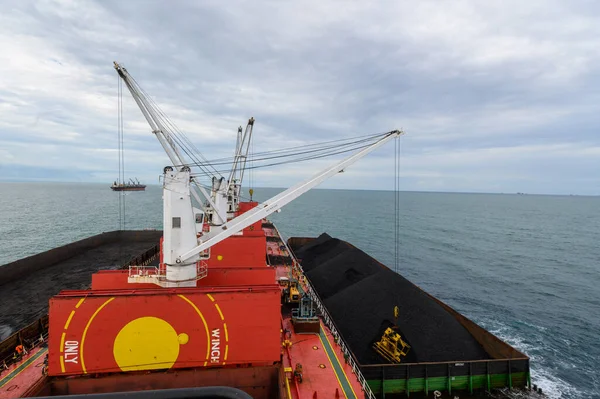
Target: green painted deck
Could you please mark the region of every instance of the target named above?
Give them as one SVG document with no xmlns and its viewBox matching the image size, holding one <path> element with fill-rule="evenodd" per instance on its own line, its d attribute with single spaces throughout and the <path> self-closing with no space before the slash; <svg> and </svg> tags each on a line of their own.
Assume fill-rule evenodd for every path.
<svg viewBox="0 0 600 399">
<path fill-rule="evenodd" d="M 323 331 L 323 327 L 321 327 L 319 334 L 320 339 L 323 346 L 332 365 L 333 369 L 342 388 L 344 394 L 346 398 L 351 399 L 358 399 L 353 390 L 346 374 L 343 369 L 343 368 L 330 343 Z"/>
</svg>

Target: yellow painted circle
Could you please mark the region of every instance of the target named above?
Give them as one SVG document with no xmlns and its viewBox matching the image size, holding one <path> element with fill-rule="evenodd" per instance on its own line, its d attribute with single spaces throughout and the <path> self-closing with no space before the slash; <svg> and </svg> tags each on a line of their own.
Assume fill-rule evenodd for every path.
<svg viewBox="0 0 600 399">
<path fill-rule="evenodd" d="M 183 345 L 187 344 L 189 340 L 189 336 L 187 334 L 183 333 L 182 333 L 178 335 L 178 342 L 182 345 Z"/>
<path fill-rule="evenodd" d="M 172 367 L 178 357 L 180 344 L 186 344 L 190 338 L 184 333 L 178 335 L 174 328 L 164 320 L 154 317 L 143 317 L 131 321 L 121 329 L 114 341 L 113 352 L 115 360 L 122 371 L 158 369 L 164 369 Z"/>
<path fill-rule="evenodd" d="M 224 258 L 223 257 L 222 255 L 218 255 L 217 258 L 218 261 L 220 261 Z"/>
</svg>

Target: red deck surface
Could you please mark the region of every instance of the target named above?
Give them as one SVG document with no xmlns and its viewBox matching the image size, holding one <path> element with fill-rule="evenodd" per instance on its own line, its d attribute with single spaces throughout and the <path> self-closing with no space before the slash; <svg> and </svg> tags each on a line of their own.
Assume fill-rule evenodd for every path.
<svg viewBox="0 0 600 399">
<path fill-rule="evenodd" d="M 289 386 L 288 396 L 295 398 L 346 398 L 351 399 L 364 397 L 362 388 L 351 367 L 345 363 L 343 353 L 335 342 L 329 329 L 321 322 L 321 334 L 296 334 L 292 325 L 290 316 L 285 316 L 282 321 L 282 328 L 291 332 L 290 340 L 292 344 L 285 349 L 283 359 Z M 291 271 L 289 266 L 281 265 L 271 265 L 276 267 L 277 278 L 284 277 L 291 277 Z M 301 384 L 292 374 L 297 363 L 302 364 L 303 376 Z M 265 235 L 279 238 L 277 231 L 269 228 L 265 228 Z M 271 243 L 277 250 L 283 245 L 283 241 L 267 241 L 267 249 Z M 287 256 L 289 252 L 285 250 L 274 254 Z"/>
<path fill-rule="evenodd" d="M 223 260 L 218 262 L 223 268 L 213 268 L 216 274 L 211 281 L 210 288 L 190 289 L 186 296 L 195 296 L 191 300 L 196 308 L 201 309 L 207 324 L 222 324 L 227 321 L 228 335 L 226 339 L 228 356 L 227 360 L 219 358 L 219 363 L 229 365 L 235 362 L 236 355 L 251 352 L 256 355 L 248 346 L 249 341 L 255 342 L 250 347 L 269 346 L 269 360 L 274 360 L 273 349 L 277 352 L 276 359 L 282 353 L 286 378 L 280 391 L 288 393 L 282 397 L 295 398 L 360 398 L 364 397 L 361 387 L 351 367 L 345 363 L 343 353 L 334 341 L 328 328 L 322 322 L 320 334 L 295 334 L 289 316 L 281 316 L 279 310 L 279 294 L 277 294 L 276 313 L 278 318 L 275 336 L 269 331 L 269 342 L 256 345 L 259 341 L 251 339 L 252 329 L 248 330 L 248 326 L 260 327 L 256 324 L 248 321 L 256 318 L 256 313 L 264 312 L 263 303 L 250 303 L 252 298 L 257 298 L 262 295 L 242 294 L 236 285 L 244 282 L 235 280 L 238 273 L 255 273 L 249 266 L 257 267 L 261 282 L 264 284 L 263 267 L 270 270 L 273 278 L 291 277 L 289 265 L 271 265 L 267 267 L 265 259 L 262 267 L 254 264 L 258 258 L 252 256 L 252 265 L 246 265 L 245 270 L 225 272 L 230 266 L 223 255 Z M 77 366 L 70 372 L 77 374 L 83 371 L 79 359 L 83 359 L 83 354 L 78 351 L 83 347 L 85 335 L 94 342 L 110 335 L 110 344 L 124 323 L 114 323 L 121 316 L 129 319 L 141 316 L 131 312 L 140 311 L 146 316 L 159 312 L 162 319 L 169 319 L 171 314 L 177 314 L 176 318 L 184 324 L 173 330 L 178 334 L 185 330 L 187 339 L 183 347 L 191 346 L 195 338 L 186 330 L 190 327 L 187 323 L 195 313 L 185 316 L 180 312 L 190 310 L 179 305 L 186 305 L 173 290 L 156 288 L 147 290 L 145 295 L 135 295 L 136 290 L 133 286 L 130 290 L 100 291 L 90 297 L 90 292 L 78 291 L 67 292 L 52 300 L 55 305 L 64 304 L 59 311 L 53 313 L 51 341 L 50 372 L 55 375 L 71 374 L 66 366 Z M 20 397 L 42 380 L 42 365 L 47 349 L 37 349 L 27 355 L 27 358 L 3 373 L 0 379 L 0 399 Z M 113 350 L 105 350 L 111 345 L 104 345 L 100 352 L 94 354 L 94 346 L 85 345 L 86 367 L 93 369 L 117 369 L 112 358 Z M 184 360 L 201 370 L 206 364 L 207 334 L 200 334 L 203 339 L 199 349 L 203 364 L 196 364 L 182 352 L 182 359 L 178 354 L 173 361 L 174 365 Z M 283 241 L 265 241 L 262 247 L 269 254 L 285 257 L 289 256 L 288 252 L 281 248 Z M 244 241 L 249 244 L 260 242 L 253 237 L 279 237 L 276 228 L 264 227 L 264 233 L 254 230 L 249 232 L 251 239 Z M 105 304 L 102 310 L 96 302 L 109 299 L 114 298 L 115 305 L 119 297 L 126 301 L 135 301 L 135 306 L 111 306 Z M 75 341 L 78 347 L 68 348 L 79 357 L 78 362 L 73 364 L 65 362 L 67 342 L 72 345 Z M 291 342 L 291 346 L 283 345 L 279 325 L 282 330 L 288 330 L 292 333 L 288 338 Z M 294 376 L 293 371 L 298 363 L 302 364 L 303 378 L 300 383 Z M 110 381 L 103 382 L 104 378 L 97 378 L 98 389 L 109 388 Z M 250 359 L 243 355 L 237 360 L 241 363 L 259 359 Z M 240 338 L 246 337 L 237 344 L 235 331 L 243 333 Z M 167 298 L 166 302 L 162 305 L 153 299 Z M 116 328 L 109 335 L 104 330 L 112 326 Z M 210 291 L 214 301 L 210 301 L 205 291 Z M 233 298 L 239 295 L 244 297 L 240 303 Z M 208 368 L 206 373 L 215 372 L 220 369 Z M 217 371 L 214 383 L 222 379 Z M 122 374 L 123 381 L 134 375 Z M 219 303 L 220 308 L 213 312 L 215 307 L 213 302 Z M 226 281 L 233 286 L 218 286 Z M 120 381 L 119 374 L 115 374 L 111 377 Z M 254 289 L 265 286 L 255 284 Z M 66 380 L 75 383 L 80 379 Z M 74 354 L 69 354 L 69 360 L 73 359 Z M 98 323 L 90 323 L 94 317 Z M 120 313 L 119 309 L 130 309 Z M 239 352 L 233 347 L 239 346 Z M 105 352 L 110 355 L 101 356 Z M 194 333 L 196 329 L 188 331 Z"/>
<path fill-rule="evenodd" d="M 228 364 L 271 363 L 279 359 L 280 347 L 279 321 L 280 317 L 280 292 L 274 282 L 269 287 L 240 290 L 173 289 L 128 291 L 90 291 L 76 295 L 58 295 L 50 300 L 49 376 L 77 375 L 89 373 L 216 366 Z"/>
<path fill-rule="evenodd" d="M 301 363 L 303 370 L 303 378 L 301 383 L 297 382 L 292 371 L 286 373 L 290 381 L 290 392 L 293 398 L 313 398 L 316 392 L 318 398 L 359 398 L 362 393 L 362 389 L 350 366 L 345 363 L 343 355 L 339 348 L 335 343 L 328 328 L 321 323 L 321 334 L 295 334 L 289 318 L 283 320 L 283 327 L 293 332 L 290 339 L 292 343 L 284 357 L 284 367 L 288 370 L 294 370 L 297 363 Z"/>
<path fill-rule="evenodd" d="M 22 360 L 9 367 L 9 370 L 5 370 L 0 377 L 0 399 L 21 397 L 33 386 L 38 383 L 41 379 L 45 378 L 42 374 L 42 367 L 47 349 L 38 347 L 29 352 Z"/>
<path fill-rule="evenodd" d="M 278 237 L 278 235 L 274 228 L 268 227 L 263 227 L 263 230 L 265 234 L 265 236 L 272 237 Z"/>
<path fill-rule="evenodd" d="M 266 242 L 267 246 L 267 254 L 270 255 L 289 256 L 289 252 L 285 249 L 281 249 L 281 245 L 283 245 L 279 242 L 268 241 Z"/>
</svg>

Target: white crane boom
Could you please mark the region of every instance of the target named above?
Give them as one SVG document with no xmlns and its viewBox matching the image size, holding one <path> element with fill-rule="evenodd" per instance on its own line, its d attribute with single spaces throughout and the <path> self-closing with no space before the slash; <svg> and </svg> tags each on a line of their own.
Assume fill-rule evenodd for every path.
<svg viewBox="0 0 600 399">
<path fill-rule="evenodd" d="M 241 185 L 243 177 L 251 139 L 254 122 L 254 118 L 252 116 L 249 120 L 244 133 L 241 137 L 241 140 L 238 134 L 238 142 L 236 146 L 236 153 L 234 157 L 234 161 L 230 173 L 226 190 L 226 192 L 229 192 L 230 188 L 235 184 Z"/>
<path fill-rule="evenodd" d="M 150 102 L 143 92 L 141 88 L 124 67 L 114 61 L 114 68 L 125 83 L 131 94 L 151 128 L 173 165 L 186 165 L 185 159 L 177 148 L 170 135 L 169 130 L 164 125 L 161 119 L 160 115 L 163 111 L 158 110 L 156 106 Z M 226 217 L 214 203 L 211 197 L 201 184 L 197 180 L 193 178 L 194 184 L 216 213 L 221 222 L 224 223 L 227 219 Z M 201 199 L 196 190 L 191 190 L 191 194 L 201 207 L 205 205 Z"/>
<path fill-rule="evenodd" d="M 341 172 L 347 167 L 390 140 L 403 134 L 405 132 L 399 130 L 395 130 L 385 134 L 381 139 L 367 147 L 319 173 L 311 178 L 292 187 L 282 192 L 247 212 L 231 220 L 218 228 L 213 229 L 203 237 L 201 244 L 182 254 L 176 260 L 177 264 L 183 262 L 208 248 L 233 235 L 254 223 L 270 215 L 311 189 L 337 173 Z"/>
</svg>

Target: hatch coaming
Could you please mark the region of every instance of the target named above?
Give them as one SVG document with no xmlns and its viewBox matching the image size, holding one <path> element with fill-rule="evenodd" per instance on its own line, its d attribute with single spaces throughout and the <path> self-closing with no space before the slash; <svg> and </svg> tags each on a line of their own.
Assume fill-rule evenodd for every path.
<svg viewBox="0 0 600 399">
<path fill-rule="evenodd" d="M 50 303 L 49 376 L 60 376 L 149 370 L 220 366 L 235 364 L 272 364 L 280 359 L 280 295 L 277 285 L 216 291 L 195 289 L 171 290 L 160 292 L 154 290 L 134 291 L 104 291 L 79 295 L 66 293 L 53 298 Z"/>
</svg>

